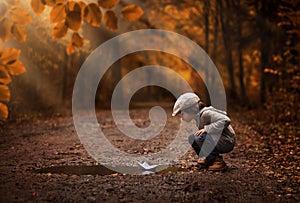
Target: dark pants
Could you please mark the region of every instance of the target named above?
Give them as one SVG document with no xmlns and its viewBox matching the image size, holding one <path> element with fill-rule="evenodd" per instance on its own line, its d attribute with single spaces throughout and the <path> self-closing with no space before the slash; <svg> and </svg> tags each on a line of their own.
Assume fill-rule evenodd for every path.
<svg viewBox="0 0 300 203">
<path fill-rule="evenodd" d="M 216 144 L 215 143 L 210 136 L 206 133 L 203 134 L 198 136 L 196 136 L 193 134 L 189 136 L 189 142 L 195 151 L 199 158 L 205 158 L 208 160 L 210 160 L 220 155 L 220 151 L 216 148 Z"/>
</svg>

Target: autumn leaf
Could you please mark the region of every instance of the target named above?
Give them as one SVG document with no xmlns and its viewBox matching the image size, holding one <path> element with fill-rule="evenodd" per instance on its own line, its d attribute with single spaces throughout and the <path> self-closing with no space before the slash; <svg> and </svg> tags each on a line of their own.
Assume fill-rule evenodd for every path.
<svg viewBox="0 0 300 203">
<path fill-rule="evenodd" d="M 139 19 L 143 14 L 144 13 L 142 9 L 138 6 L 132 4 L 127 6 L 122 9 L 122 15 L 128 20 L 133 21 Z"/>
<path fill-rule="evenodd" d="M 54 1 L 57 3 L 55 4 L 62 4 L 66 2 L 66 0 L 51 0 Z"/>
<path fill-rule="evenodd" d="M 18 60 L 19 54 L 20 56 L 21 51 L 13 48 L 9 48 L 5 49 L 2 53 L 0 57 L 0 63 L 3 65 L 11 64 Z"/>
<path fill-rule="evenodd" d="M 73 43 L 69 43 L 66 48 L 66 51 L 68 55 L 70 55 L 74 53 L 75 51 L 75 49 L 73 45 L 71 44 Z"/>
<path fill-rule="evenodd" d="M 51 7 L 56 5 L 58 3 L 63 3 L 63 2 L 56 0 L 43 0 L 47 6 L 51 6 Z"/>
<path fill-rule="evenodd" d="M 25 42 L 26 38 L 26 30 L 24 26 L 19 24 L 14 24 L 12 27 L 11 31 L 16 40 L 20 41 L 21 42 Z"/>
<path fill-rule="evenodd" d="M 81 13 L 81 7 L 79 3 L 75 3 L 74 7 L 72 11 L 79 12 Z"/>
<path fill-rule="evenodd" d="M 73 33 L 73 35 L 71 41 L 71 42 L 73 46 L 78 48 L 82 48 L 84 43 L 84 39 L 77 33 Z"/>
<path fill-rule="evenodd" d="M 0 83 L 0 101 L 5 102 L 9 102 L 10 98 L 10 93 L 9 89 L 7 85 L 1 85 Z"/>
<path fill-rule="evenodd" d="M 5 16 L 7 12 L 7 8 L 5 4 L 4 3 L 0 3 L 0 20 L 2 20 Z"/>
<path fill-rule="evenodd" d="M 79 3 L 78 1 L 78 5 L 79 5 L 81 9 L 80 13 L 81 11 L 81 16 L 82 20 L 84 17 L 84 13 L 86 6 L 86 4 L 84 2 L 80 1 Z"/>
<path fill-rule="evenodd" d="M 66 25 L 71 29 L 76 32 L 78 31 L 81 25 L 81 14 L 80 12 L 72 11 L 67 14 L 66 23 Z"/>
<path fill-rule="evenodd" d="M 83 11 L 85 7 L 85 3 L 80 1 L 80 2 L 69 1 L 66 5 L 67 10 L 68 12 L 72 11 L 81 12 Z"/>
<path fill-rule="evenodd" d="M 110 9 L 115 6 L 119 3 L 119 0 L 98 0 L 99 7 L 100 5 L 101 7 L 106 9 Z"/>
<path fill-rule="evenodd" d="M 24 73 L 25 71 L 26 73 L 26 70 L 24 66 L 20 61 L 17 61 L 13 63 L 6 66 L 10 74 L 16 76 Z"/>
<path fill-rule="evenodd" d="M 51 11 L 50 14 L 50 22 L 52 23 L 56 23 L 60 22 L 65 19 L 66 15 L 65 9 L 65 5 L 61 4 L 54 6 Z"/>
<path fill-rule="evenodd" d="M 6 66 L 0 65 L 0 83 L 7 85 L 8 84 L 12 82 L 10 81 L 12 81 L 10 76 L 6 68 L 4 67 Z"/>
<path fill-rule="evenodd" d="M 84 17 L 87 22 L 93 26 L 98 27 L 102 26 L 101 25 L 102 14 L 100 9 L 97 5 L 97 4 L 92 3 L 85 7 L 84 13 Z"/>
<path fill-rule="evenodd" d="M 11 8 L 10 12 L 12 20 L 16 23 L 23 24 L 31 23 L 32 21 L 32 19 L 27 11 L 23 9 L 16 7 L 12 9 Z"/>
<path fill-rule="evenodd" d="M 2 103 L 0 103 L 0 118 L 6 119 L 8 116 L 8 109 L 6 105 Z"/>
<path fill-rule="evenodd" d="M 40 15 L 43 11 L 45 7 L 45 6 L 42 2 L 42 0 L 31 0 L 31 6 L 34 12 L 38 15 Z"/>
<path fill-rule="evenodd" d="M 63 37 L 67 34 L 68 28 L 65 24 L 64 22 L 59 22 L 53 29 L 52 34 L 54 39 L 58 39 Z"/>
<path fill-rule="evenodd" d="M 105 24 L 107 28 L 108 29 L 112 31 L 116 31 L 118 28 L 118 20 L 116 15 L 113 11 L 109 10 L 105 12 L 104 19 Z"/>
<path fill-rule="evenodd" d="M 4 50 L 3 51 L 1 45 L 0 48 L 0 101 L 3 102 L 9 102 L 10 100 L 11 95 L 9 89 L 7 85 L 11 82 L 11 75 L 19 75 L 25 72 L 26 70 L 22 63 L 18 60 L 21 51 L 13 48 L 8 48 Z M 6 119 L 8 116 L 8 109 L 7 107 L 4 103 L 0 103 L 0 118 Z"/>
<path fill-rule="evenodd" d="M 10 37 L 11 30 L 12 24 L 12 22 L 6 18 L 4 18 L 0 23 L 0 37 L 3 42 L 6 42 Z"/>
<path fill-rule="evenodd" d="M 68 13 L 72 11 L 75 11 L 81 13 L 81 18 L 84 18 L 84 12 L 86 5 L 84 2 L 80 1 L 81 2 L 68 1 L 66 5 L 66 12 Z"/>
</svg>

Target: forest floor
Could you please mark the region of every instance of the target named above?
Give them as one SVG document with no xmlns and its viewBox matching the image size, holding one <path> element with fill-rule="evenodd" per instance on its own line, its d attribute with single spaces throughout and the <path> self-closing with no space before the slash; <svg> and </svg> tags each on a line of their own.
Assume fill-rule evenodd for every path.
<svg viewBox="0 0 300 203">
<path fill-rule="evenodd" d="M 237 145 L 233 151 L 223 156 L 229 167 L 225 172 L 211 172 L 204 170 L 199 170 L 196 166 L 196 157 L 191 148 L 176 166 L 180 170 L 144 175 L 133 175 L 107 172 L 86 152 L 76 133 L 71 116 L 58 116 L 42 119 L 35 119 L 10 122 L 0 132 L 0 202 L 206 202 L 210 201 L 227 202 L 300 202 L 299 175 L 300 168 L 299 163 L 299 139 L 294 135 L 286 138 L 274 139 L 269 144 L 271 134 L 262 134 L 249 122 L 244 118 L 245 112 L 236 112 L 231 114 L 232 123 L 237 135 Z M 121 135 L 116 128 L 108 111 L 103 111 L 98 115 L 100 124 L 114 145 L 129 153 L 147 154 L 158 150 L 152 146 L 165 145 L 171 135 L 176 133 L 178 118 L 169 119 L 166 128 L 158 138 L 153 139 L 146 144 L 145 142 L 138 144 Z M 144 109 L 139 109 L 131 111 L 131 116 L 137 126 L 147 126 L 148 111 Z"/>
</svg>

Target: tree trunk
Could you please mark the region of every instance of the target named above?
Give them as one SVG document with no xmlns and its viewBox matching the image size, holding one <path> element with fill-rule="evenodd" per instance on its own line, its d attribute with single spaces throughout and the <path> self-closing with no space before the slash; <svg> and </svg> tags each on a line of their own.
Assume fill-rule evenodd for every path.
<svg viewBox="0 0 300 203">
<path fill-rule="evenodd" d="M 73 55 L 67 55 L 65 52 L 65 57 L 67 62 L 65 65 L 64 63 L 63 70 L 62 80 L 61 101 L 63 105 L 67 97 L 68 80 L 68 71 L 72 65 L 72 59 Z"/>
<path fill-rule="evenodd" d="M 219 4 L 221 28 L 222 28 L 224 45 L 226 57 L 226 61 L 229 75 L 230 85 L 230 95 L 232 98 L 236 98 L 237 97 L 236 88 L 234 77 L 234 69 L 233 64 L 232 55 L 231 38 L 228 29 L 229 24 L 228 19 L 228 17 L 224 18 L 223 10 L 224 8 L 222 2 L 223 1 L 218 1 Z M 229 7 L 229 3 L 226 4 L 228 4 L 227 6 Z"/>
<path fill-rule="evenodd" d="M 267 24 L 267 20 L 264 16 L 265 13 L 266 15 L 267 10 L 266 6 L 267 2 L 264 0 L 262 0 L 261 3 L 261 7 L 260 11 L 261 19 L 259 23 L 260 30 L 262 31 L 260 37 L 261 41 L 261 45 L 260 49 L 261 53 L 261 61 L 260 68 L 261 78 L 260 83 L 261 81 L 260 92 L 260 100 L 263 104 L 266 100 L 265 95 L 266 88 L 265 79 L 266 81 L 266 76 L 264 70 L 268 65 L 268 53 L 270 45 L 269 46 L 269 41 L 268 28 L 266 25 Z"/>
<path fill-rule="evenodd" d="M 208 55 L 209 53 L 209 24 L 210 4 L 210 0 L 205 0 L 204 10 L 205 14 L 205 50 Z M 205 63 L 205 81 L 206 85 L 209 85 L 209 66 L 208 68 L 209 63 L 208 58 L 206 58 Z"/>
<path fill-rule="evenodd" d="M 212 61 L 214 61 L 217 57 L 217 50 L 219 39 L 218 41 L 219 25 L 219 10 L 217 2 L 215 2 L 215 6 L 214 23 L 214 28 L 213 39 L 213 43 L 211 55 Z M 212 74 L 211 73 L 210 78 L 211 76 L 210 87 L 213 87 L 215 85 L 214 82 L 214 77 L 216 77 Z M 211 64 L 212 66 L 214 65 L 212 64 Z M 215 67 L 210 67 L 213 68 Z"/>
<path fill-rule="evenodd" d="M 246 94 L 245 91 L 244 78 L 244 74 L 243 57 L 242 39 L 242 20 L 236 20 L 238 27 L 238 37 L 239 41 L 238 46 L 238 50 L 239 68 L 239 80 L 241 93 L 242 101 L 245 101 Z M 240 9 L 241 7 L 240 3 L 240 0 L 237 0 L 237 9 L 241 10 Z"/>
</svg>

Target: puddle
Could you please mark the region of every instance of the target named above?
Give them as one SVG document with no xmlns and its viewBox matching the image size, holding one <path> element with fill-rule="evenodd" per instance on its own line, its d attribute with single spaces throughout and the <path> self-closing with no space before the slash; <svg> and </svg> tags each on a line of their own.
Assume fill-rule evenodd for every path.
<svg viewBox="0 0 300 203">
<path fill-rule="evenodd" d="M 112 170 L 102 165 L 98 165 L 86 166 L 82 165 L 80 166 L 64 165 L 62 166 L 54 166 L 35 170 L 35 172 L 40 173 L 64 174 L 69 175 L 109 175 L 113 174 L 118 173 L 117 170 Z M 186 171 L 188 170 L 182 168 L 170 166 L 170 167 L 163 166 L 159 166 L 157 170 L 157 172 L 145 171 L 144 171 L 137 167 L 119 166 L 118 169 L 122 168 L 121 172 L 122 171 L 126 171 L 129 174 L 151 174 L 149 173 L 164 174 L 170 172 L 177 172 Z"/>
</svg>

